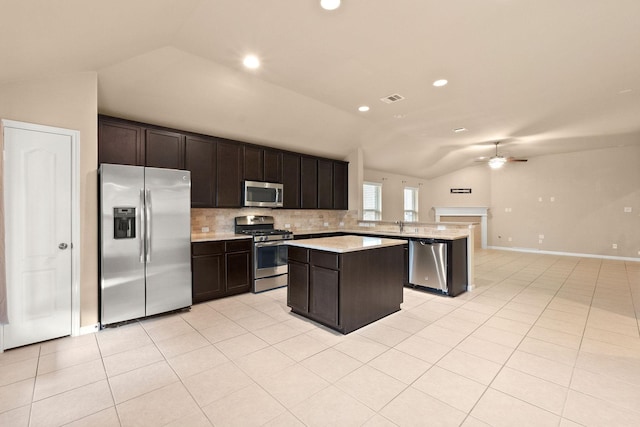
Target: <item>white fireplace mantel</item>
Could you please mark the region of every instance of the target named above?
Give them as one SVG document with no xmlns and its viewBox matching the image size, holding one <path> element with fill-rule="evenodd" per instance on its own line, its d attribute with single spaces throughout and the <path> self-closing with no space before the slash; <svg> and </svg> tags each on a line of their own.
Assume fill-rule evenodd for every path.
<svg viewBox="0 0 640 427">
<path fill-rule="evenodd" d="M 466 216 L 481 217 L 481 247 L 486 250 L 487 244 L 487 223 L 488 207 L 432 207 L 435 211 L 435 218 L 436 222 L 440 222 L 441 216 Z"/>
</svg>

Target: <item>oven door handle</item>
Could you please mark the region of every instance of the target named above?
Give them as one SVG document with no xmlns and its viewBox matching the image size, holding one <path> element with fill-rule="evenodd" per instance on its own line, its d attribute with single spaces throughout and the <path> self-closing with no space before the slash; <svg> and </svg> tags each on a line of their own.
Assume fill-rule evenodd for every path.
<svg viewBox="0 0 640 427">
<path fill-rule="evenodd" d="M 282 245 L 286 244 L 286 240 L 280 240 L 282 241 L 255 242 L 255 247 L 271 246 Z"/>
</svg>

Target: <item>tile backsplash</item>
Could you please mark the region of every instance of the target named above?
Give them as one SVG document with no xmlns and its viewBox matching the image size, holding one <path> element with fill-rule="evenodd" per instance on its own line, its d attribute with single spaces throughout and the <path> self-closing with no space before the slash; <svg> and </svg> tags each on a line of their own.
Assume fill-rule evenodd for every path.
<svg viewBox="0 0 640 427">
<path fill-rule="evenodd" d="M 223 233 L 234 233 L 234 218 L 238 216 L 255 215 L 269 215 L 275 218 L 275 228 L 282 229 L 287 228 L 294 232 L 323 229 L 352 228 L 357 226 L 357 211 L 327 210 L 314 210 L 251 208 L 227 209 L 217 208 L 201 209 L 191 209 L 191 223 L 192 233 L 201 233 L 203 227 L 208 227 L 210 232 Z"/>
</svg>

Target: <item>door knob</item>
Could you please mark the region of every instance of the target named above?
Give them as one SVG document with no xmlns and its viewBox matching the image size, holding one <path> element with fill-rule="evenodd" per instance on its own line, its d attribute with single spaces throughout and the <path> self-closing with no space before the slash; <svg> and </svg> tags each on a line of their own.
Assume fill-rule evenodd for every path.
<svg viewBox="0 0 640 427">
<path fill-rule="evenodd" d="M 58 245 L 59 249 L 63 249 L 61 250 L 67 249 L 68 245 L 65 243 L 61 243 Z"/>
</svg>

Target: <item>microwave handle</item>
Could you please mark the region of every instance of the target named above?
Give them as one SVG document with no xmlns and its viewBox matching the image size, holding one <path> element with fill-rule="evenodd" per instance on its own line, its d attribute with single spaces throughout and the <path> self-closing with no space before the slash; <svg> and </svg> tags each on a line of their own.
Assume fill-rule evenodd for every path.
<svg viewBox="0 0 640 427">
<path fill-rule="evenodd" d="M 279 202 L 281 199 L 280 191 L 282 191 L 278 188 L 276 188 L 276 198 L 275 202 Z"/>
</svg>

